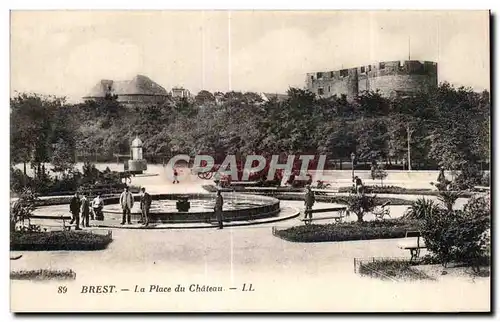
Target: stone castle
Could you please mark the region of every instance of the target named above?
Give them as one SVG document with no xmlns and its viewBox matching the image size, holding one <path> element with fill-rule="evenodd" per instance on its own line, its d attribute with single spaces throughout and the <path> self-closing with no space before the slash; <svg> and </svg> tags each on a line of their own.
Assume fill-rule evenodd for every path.
<svg viewBox="0 0 500 322">
<path fill-rule="evenodd" d="M 405 96 L 429 88 L 438 86 L 437 67 L 437 63 L 428 61 L 420 61 L 408 60 L 406 61 L 389 61 L 366 65 L 353 68 L 322 72 L 308 73 L 306 83 L 307 89 L 314 93 L 319 97 L 330 97 L 336 95 L 339 97 L 345 95 L 347 99 L 351 100 L 364 91 L 379 91 L 382 95 L 387 97 L 396 96 Z"/>
</svg>

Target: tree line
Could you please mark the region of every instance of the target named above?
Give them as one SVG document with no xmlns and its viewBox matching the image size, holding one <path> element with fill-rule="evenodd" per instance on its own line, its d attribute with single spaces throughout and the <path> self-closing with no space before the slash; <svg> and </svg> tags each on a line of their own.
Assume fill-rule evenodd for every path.
<svg viewBox="0 0 500 322">
<path fill-rule="evenodd" d="M 70 168 L 78 156 L 97 155 L 103 162 L 116 160 L 113 154 L 128 154 L 131 141 L 137 134 L 144 143 L 144 153 L 150 162 L 161 162 L 161 158 L 183 153 L 192 155 L 204 153 L 223 159 L 226 154 L 241 155 L 275 153 L 298 154 L 326 154 L 328 159 L 350 160 L 350 154 L 355 153 L 357 161 L 393 163 L 406 159 L 410 139 L 412 169 L 425 169 L 442 167 L 452 170 L 462 170 L 489 160 L 490 150 L 490 96 L 488 92 L 476 92 L 471 89 L 444 83 L 432 90 L 405 97 L 386 98 L 375 92 L 364 92 L 352 102 L 344 97 L 318 98 L 306 89 L 290 88 L 285 99 L 274 97 L 266 99 L 255 93 L 228 92 L 222 93 L 199 92 L 194 98 L 170 100 L 162 104 L 132 107 L 122 106 L 115 97 L 69 105 L 64 98 L 22 93 L 10 99 L 11 133 L 11 163 L 27 163 L 38 169 L 44 162 L 50 162 L 60 171 Z"/>
</svg>

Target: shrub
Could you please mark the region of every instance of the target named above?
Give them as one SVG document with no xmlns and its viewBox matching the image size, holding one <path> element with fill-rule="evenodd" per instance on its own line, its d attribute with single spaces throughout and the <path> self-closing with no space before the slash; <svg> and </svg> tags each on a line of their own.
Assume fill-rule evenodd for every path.
<svg viewBox="0 0 500 322">
<path fill-rule="evenodd" d="M 12 191 L 16 192 L 20 192 L 26 187 L 24 186 L 29 186 L 29 177 L 25 176 L 22 170 L 13 168 L 11 165 L 10 170 L 10 186 Z"/>
<path fill-rule="evenodd" d="M 352 211 L 357 217 L 358 222 L 363 222 L 363 218 L 366 213 L 374 210 L 377 205 L 376 200 L 376 196 L 370 196 L 363 193 L 361 194 L 351 194 L 344 199 L 347 206 L 348 211 Z"/>
<path fill-rule="evenodd" d="M 83 167 L 83 174 L 76 169 L 72 169 L 64 172 L 60 178 L 56 177 L 52 177 L 43 169 L 33 178 L 24 175 L 22 171 L 11 167 L 11 190 L 15 192 L 21 192 L 25 185 L 34 191 L 42 195 L 74 194 L 75 191 L 80 190 L 89 192 L 98 191 L 102 193 L 109 193 L 108 191 L 122 190 L 125 185 L 122 181 L 123 173 L 115 172 L 107 169 L 101 173 L 92 163 L 86 162 Z"/>
<path fill-rule="evenodd" d="M 438 200 L 442 202 L 446 208 L 450 211 L 453 210 L 453 207 L 456 202 L 461 195 L 461 193 L 456 191 L 440 191 L 438 196 Z"/>
<path fill-rule="evenodd" d="M 275 235 L 285 240 L 295 242 L 322 242 L 341 241 L 364 240 L 380 239 L 399 238 L 404 238 L 407 230 L 418 230 L 418 222 L 409 220 L 409 221 L 394 219 L 393 220 L 377 221 L 372 221 L 360 223 L 356 222 L 319 225 L 309 225 L 297 226 L 282 230 L 276 230 Z"/>
<path fill-rule="evenodd" d="M 388 175 L 383 166 L 381 165 L 379 166 L 378 166 L 373 170 L 371 175 L 374 180 L 376 179 L 380 179 L 381 181 L 381 185 L 383 185 L 383 179 L 385 179 Z"/>
<path fill-rule="evenodd" d="M 10 228 L 12 232 L 19 228 L 18 226 L 19 222 L 24 227 L 26 221 L 28 221 L 28 225 L 27 227 L 31 228 L 30 218 L 32 215 L 36 205 L 37 197 L 35 193 L 28 188 L 24 188 L 19 197 L 15 202 L 11 204 L 10 217 Z"/>
<path fill-rule="evenodd" d="M 17 251 L 25 250 L 34 251 L 73 250 L 98 250 L 105 249 L 112 240 L 110 232 L 106 235 L 98 234 L 82 231 L 78 232 L 72 231 L 51 231 L 49 232 L 11 232 L 10 239 L 10 249 Z"/>
<path fill-rule="evenodd" d="M 372 186 L 364 186 L 364 193 L 389 194 L 399 194 L 420 195 L 437 195 L 437 192 L 433 191 L 429 189 L 409 189 L 397 186 L 379 186 L 376 185 Z M 340 187 L 339 190 L 340 193 L 347 193 L 345 192 L 354 193 L 356 190 L 352 187 Z"/>
<path fill-rule="evenodd" d="M 490 173 L 488 172 L 487 171 L 481 179 L 481 185 L 484 186 L 490 187 Z"/>
<path fill-rule="evenodd" d="M 439 211 L 438 205 L 432 200 L 423 198 L 420 198 L 414 201 L 409 209 L 402 218 L 406 219 L 410 219 L 419 220 L 424 218 L 430 216 Z"/>
<path fill-rule="evenodd" d="M 483 173 L 480 168 L 480 165 L 476 164 L 466 164 L 461 170 L 460 174 L 456 178 L 453 184 L 456 190 L 467 190 L 473 188 L 473 187 L 482 183 Z"/>
<path fill-rule="evenodd" d="M 436 257 L 444 266 L 451 261 L 461 262 L 472 266 L 477 269 L 479 264 L 482 260 L 487 247 L 487 231 L 490 225 L 490 208 L 488 202 L 483 198 L 472 198 L 462 210 L 457 210 L 441 209 L 437 212 L 423 218 L 422 223 L 422 233 L 426 243 L 427 249 L 433 253 Z"/>
</svg>

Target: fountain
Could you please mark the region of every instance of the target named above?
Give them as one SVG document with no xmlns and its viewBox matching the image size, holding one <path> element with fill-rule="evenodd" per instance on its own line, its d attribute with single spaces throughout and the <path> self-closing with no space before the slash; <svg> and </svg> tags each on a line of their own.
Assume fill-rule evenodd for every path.
<svg viewBox="0 0 500 322">
<path fill-rule="evenodd" d="M 203 194 L 151 194 L 152 200 L 150 211 L 150 223 L 205 223 L 208 216 L 214 215 L 215 194 L 201 193 Z M 251 195 L 246 195 L 231 193 L 223 193 L 224 200 L 223 215 L 225 221 L 247 221 L 251 220 L 278 217 L 280 210 L 280 203 L 278 199 L 270 197 Z M 120 220 L 122 213 L 119 203 L 119 197 L 109 197 L 104 199 L 105 205 L 103 212 L 106 218 Z M 135 200 L 132 212 L 132 220 L 136 220 L 140 219 L 139 196 L 134 196 Z"/>
</svg>

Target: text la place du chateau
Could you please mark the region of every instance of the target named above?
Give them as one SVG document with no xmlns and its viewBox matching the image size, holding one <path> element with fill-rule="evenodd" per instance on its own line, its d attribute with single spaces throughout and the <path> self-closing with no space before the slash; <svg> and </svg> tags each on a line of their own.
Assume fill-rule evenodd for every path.
<svg viewBox="0 0 500 322">
<path fill-rule="evenodd" d="M 136 285 L 133 290 L 134 292 L 143 293 L 147 292 L 152 293 L 158 293 L 181 292 L 222 292 L 224 291 L 223 287 L 219 286 L 214 286 L 198 284 L 192 284 L 184 286 L 180 285 L 174 286 L 176 287 L 158 285 L 156 284 L 150 284 L 152 285 L 144 286 Z"/>
</svg>

